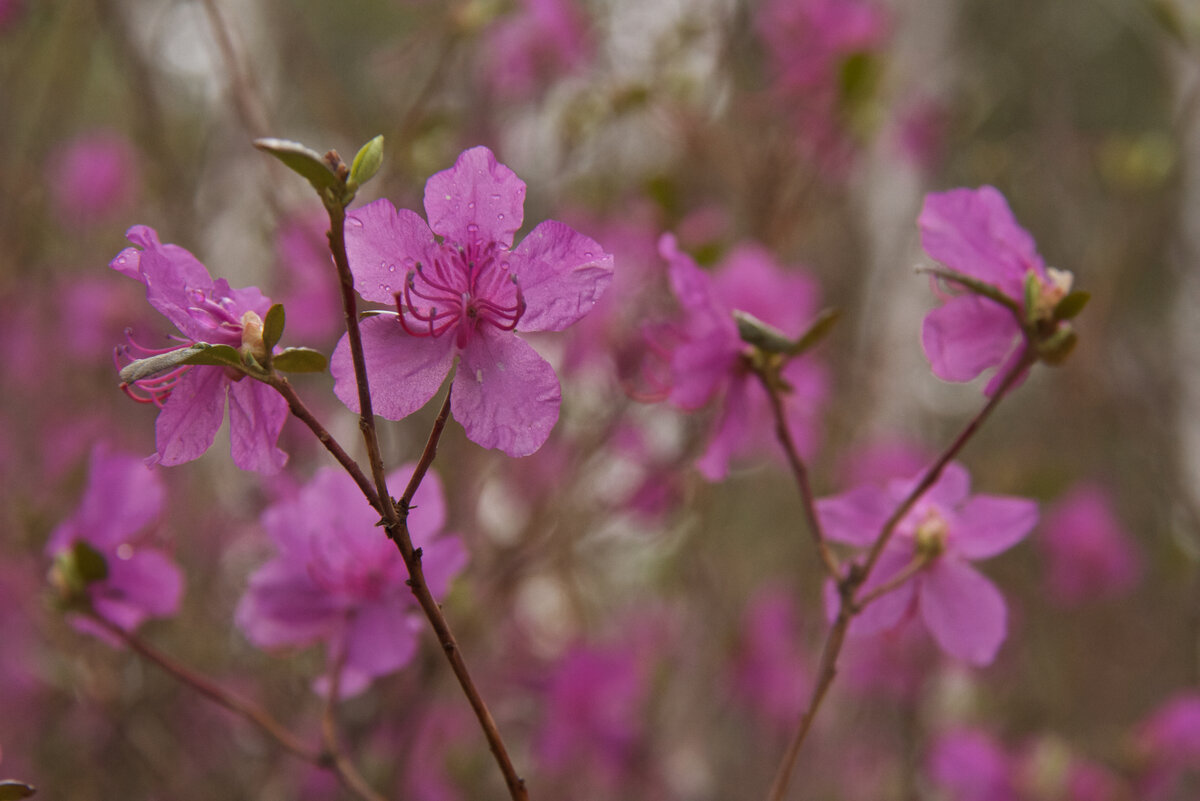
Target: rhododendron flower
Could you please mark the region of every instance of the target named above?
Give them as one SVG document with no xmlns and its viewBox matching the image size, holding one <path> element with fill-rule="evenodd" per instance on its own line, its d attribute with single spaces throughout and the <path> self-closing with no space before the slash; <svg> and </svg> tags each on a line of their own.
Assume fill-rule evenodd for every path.
<svg viewBox="0 0 1200 801">
<path fill-rule="evenodd" d="M 812 682 L 810 665 L 800 645 L 799 631 L 794 596 L 784 588 L 767 588 L 757 592 L 743 615 L 742 634 L 733 674 L 735 692 L 750 705 L 755 713 L 777 730 L 786 731 L 793 727 L 809 696 Z"/>
<path fill-rule="evenodd" d="M 927 195 L 918 221 L 923 248 L 930 257 L 955 272 L 990 285 L 1009 298 L 1022 314 L 1048 320 L 1055 304 L 1071 290 L 1072 274 L 1045 266 L 1030 234 L 1018 225 L 1003 195 L 991 186 L 974 189 L 959 189 Z M 1001 366 L 984 390 L 989 396 L 995 392 L 1004 376 L 1021 357 L 1025 336 L 1015 311 L 992 299 L 970 292 L 950 295 L 944 304 L 927 315 L 922 327 L 922 345 L 935 375 L 947 381 L 970 381 L 988 368 Z M 1027 280 L 1035 283 L 1038 308 L 1025 310 Z"/>
<path fill-rule="evenodd" d="M 135 399 L 161 407 L 156 424 L 157 453 L 152 459 L 165 465 L 177 465 L 200 457 L 211 445 L 223 419 L 228 397 L 232 458 L 239 468 L 267 473 L 278 472 L 288 456 L 275 446 L 288 412 L 286 401 L 272 388 L 223 366 L 184 365 L 162 374 L 143 379 L 124 389 Z M 174 244 L 161 245 L 154 230 L 145 226 L 133 226 L 126 236 L 136 247 L 126 248 L 110 263 L 110 267 L 146 285 L 148 302 L 178 328 L 182 345 L 200 342 L 250 349 L 252 353 L 262 349 L 262 321 L 272 303 L 255 287 L 233 290 L 224 278 L 213 280 L 204 266 L 190 252 Z M 132 348 L 144 355 L 166 352 L 175 348 L 153 350 L 130 342 Z"/>
<path fill-rule="evenodd" d="M 1004 747 L 989 735 L 972 729 L 957 729 L 941 734 L 935 741 L 930 751 L 927 768 L 933 784 L 944 793 L 946 798 L 956 801 L 1018 801 L 1019 797 L 1013 782 L 1014 763 Z"/>
<path fill-rule="evenodd" d="M 714 275 L 705 272 L 685 253 L 678 249 L 674 236 L 666 234 L 660 239 L 660 253 L 667 261 L 671 285 L 685 314 L 677 332 L 679 339 L 671 355 L 671 386 L 668 397 L 675 406 L 692 411 L 716 400 L 720 408 L 704 454 L 696 465 L 708 480 L 719 480 L 727 474 L 731 457 L 750 448 L 765 445 L 772 437 L 773 428 L 769 402 L 743 357 L 751 348 L 741 338 L 731 312 L 742 310 L 794 337 L 801 335 L 817 314 L 817 284 L 806 274 L 782 271 L 766 251 L 757 245 L 737 246 Z M 810 456 L 816 448 L 818 411 L 828 391 L 825 371 L 808 356 L 791 359 L 782 370 L 782 377 L 792 389 L 784 397 L 785 411 L 800 453 Z"/>
<path fill-rule="evenodd" d="M 362 322 L 362 337 L 375 411 L 388 419 L 401 419 L 424 405 L 438 390 L 457 357 L 459 362 L 453 385 L 452 413 L 474 442 L 518 457 L 533 453 L 544 443 L 558 418 L 561 392 L 553 367 L 513 332 L 560 331 L 590 311 L 612 278 L 612 259 L 593 240 L 554 220 L 541 223 L 512 251 L 514 233 L 522 224 L 526 185 L 485 147 L 477 147 L 461 153 L 453 168 L 433 175 L 427 183 L 424 203 L 429 225 L 410 210 L 397 210 L 384 198 L 348 215 L 345 227 L 347 251 L 357 290 L 365 300 L 395 304 L 399 313 L 370 317 Z M 336 395 L 354 411 L 360 409 L 348 339 L 343 337 L 331 359 Z"/>
<path fill-rule="evenodd" d="M 1098 485 L 1086 484 L 1075 488 L 1057 502 L 1047 515 L 1038 542 L 1047 559 L 1047 588 L 1052 598 L 1064 604 L 1071 605 L 1094 599 L 1116 596 L 1130 589 L 1136 582 L 1141 570 L 1141 559 L 1129 536 L 1117 519 L 1105 490 Z"/>
<path fill-rule="evenodd" d="M 950 462 L 939 479 L 900 521 L 864 588 L 864 594 L 887 582 L 918 559 L 924 564 L 912 579 L 872 601 L 856 619 L 850 630 L 854 634 L 868 634 L 891 629 L 917 611 L 943 651 L 978 666 L 992 662 L 1006 634 L 1006 607 L 1000 592 L 968 563 L 1004 552 L 1025 537 L 1038 520 L 1035 502 L 1013 497 L 969 493 L 969 475 L 961 465 Z M 885 487 L 864 485 L 836 497 L 818 500 L 817 508 L 826 536 L 834 541 L 865 547 L 873 544 L 887 518 L 912 488 L 916 480 L 894 480 Z"/>
<path fill-rule="evenodd" d="M 72 225 L 88 225 L 114 219 L 123 214 L 135 201 L 139 188 L 139 177 L 136 154 L 127 140 L 117 132 L 97 131 L 78 137 L 56 150 L 49 164 L 52 194 L 59 213 Z"/>
<path fill-rule="evenodd" d="M 484 77 L 493 89 L 504 95 L 522 97 L 529 95 L 540 80 L 580 71 L 591 60 L 592 50 L 581 11 L 572 0 L 519 0 L 515 13 L 497 21 L 487 32 L 483 45 L 485 57 Z"/>
<path fill-rule="evenodd" d="M 419 609 L 406 582 L 409 575 L 397 548 L 377 524 L 378 516 L 364 500 L 357 485 L 344 472 L 324 467 L 294 497 L 279 501 L 266 510 L 261 519 L 279 554 L 251 576 L 248 589 L 235 612 L 238 625 L 254 644 L 267 648 L 325 643 L 331 661 L 344 655 L 339 694 L 350 697 L 364 690 L 374 678 L 397 671 L 411 660 L 418 646 L 417 633 L 421 627 Z M 444 596 L 452 578 L 466 565 L 467 555 L 457 536 L 442 535 L 447 510 L 439 481 L 435 473 L 427 474 L 414 497 L 408 522 L 414 546 L 422 550 L 422 562 L 429 589 L 435 597 Z M 389 483 L 405 482 L 414 468 L 406 464 L 389 477 Z M 322 679 L 317 686 L 322 693 L 328 688 Z"/>
<path fill-rule="evenodd" d="M 79 507 L 70 517 L 58 525 L 51 535 L 46 550 L 51 557 L 69 549 L 77 542 L 85 543 L 105 559 L 107 576 L 87 584 L 86 591 L 95 614 L 127 631 L 133 631 L 145 618 L 171 616 L 178 610 L 184 581 L 181 572 L 161 549 L 146 546 L 149 527 L 161 517 L 165 501 L 165 489 L 158 474 L 138 457 L 112 451 L 100 444 L 92 452 L 87 483 Z M 103 632 L 93 623 L 78 618 L 76 626 L 95 633 Z"/>
</svg>

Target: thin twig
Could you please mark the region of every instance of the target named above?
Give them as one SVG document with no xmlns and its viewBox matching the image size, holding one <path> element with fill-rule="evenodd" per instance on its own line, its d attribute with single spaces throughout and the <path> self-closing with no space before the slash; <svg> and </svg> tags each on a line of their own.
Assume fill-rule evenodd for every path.
<svg viewBox="0 0 1200 801">
<path fill-rule="evenodd" d="M 345 210 L 328 206 L 331 226 L 328 236 L 339 278 L 348 337 L 356 379 L 360 409 L 360 423 L 382 511 L 383 522 L 388 535 L 397 546 L 408 570 L 410 589 L 434 631 L 465 696 L 473 709 L 498 766 L 502 773 L 513 801 L 527 801 L 528 795 L 524 782 L 515 769 L 494 719 L 472 678 L 448 623 L 427 585 L 421 561 L 421 552 L 413 546 L 407 523 L 408 504 L 432 462 L 450 410 L 450 391 L 446 397 L 426 444 L 421 460 L 409 482 L 398 511 L 387 487 L 374 418 L 358 319 L 356 298 L 346 252 L 344 231 Z"/>
<path fill-rule="evenodd" d="M 783 407 L 782 400 L 777 389 L 768 377 L 762 372 L 756 371 L 769 399 L 775 423 L 776 435 L 784 450 L 798 487 L 807 526 L 810 531 L 825 569 L 829 576 L 836 581 L 841 577 L 841 572 L 836 558 L 829 546 L 816 512 L 815 497 L 810 482 L 807 468 L 796 447 Z"/>
<path fill-rule="evenodd" d="M 332 648 L 328 678 L 327 696 L 321 719 L 321 730 L 326 752 L 340 778 L 346 786 L 368 801 L 387 801 L 386 797 L 373 789 L 341 749 L 337 733 L 337 719 L 336 710 L 341 688 L 341 678 L 346 656 L 346 646 L 343 638 L 339 638 Z"/>
<path fill-rule="evenodd" d="M 865 584 L 896 527 L 921 496 L 937 482 L 946 466 L 978 431 L 998 404 L 1021 376 L 1037 359 L 1032 349 L 1028 344 L 1019 359 L 1004 377 L 996 391 L 932 465 L 884 523 L 864 564 L 851 564 L 849 571 L 838 579 L 839 607 L 837 615 L 823 646 L 819 675 L 796 731 L 783 756 L 768 794 L 768 801 L 784 801 L 796 761 L 817 714 L 837 674 L 837 663 L 851 621 L 865 605 L 884 594 L 877 589 L 869 593 L 860 601 L 856 601 L 855 595 Z M 890 580 L 884 586 L 888 591 L 895 588 Z"/>
<path fill-rule="evenodd" d="M 272 375 L 268 383 L 280 393 L 287 402 L 291 413 L 308 427 L 322 444 L 342 466 L 356 483 L 374 509 L 382 514 L 382 510 L 377 492 L 356 461 L 349 455 L 335 438 L 323 426 L 311 412 L 296 393 L 287 378 L 276 373 Z"/>
</svg>

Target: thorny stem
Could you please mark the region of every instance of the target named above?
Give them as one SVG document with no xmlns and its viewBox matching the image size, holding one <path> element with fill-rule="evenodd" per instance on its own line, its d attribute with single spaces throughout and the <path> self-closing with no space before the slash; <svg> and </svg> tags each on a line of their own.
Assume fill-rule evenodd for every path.
<svg viewBox="0 0 1200 801">
<path fill-rule="evenodd" d="M 375 424 L 358 320 L 357 303 L 346 252 L 344 230 L 345 210 L 337 205 L 327 206 L 331 225 L 328 238 L 339 277 L 345 320 L 357 385 L 360 409 L 360 426 L 367 450 L 385 529 L 399 550 L 407 568 L 410 588 L 435 633 L 456 677 L 474 712 L 505 781 L 513 801 L 529 801 L 524 781 L 515 769 L 494 719 L 471 677 L 457 642 L 441 609 L 429 590 L 423 571 L 420 550 L 414 548 L 407 525 L 408 508 L 413 496 L 436 454 L 437 446 L 449 415 L 451 397 L 448 393 L 431 432 L 421 458 L 402 497 L 399 509 L 388 491 Z"/>
<path fill-rule="evenodd" d="M 835 581 L 839 579 L 841 574 L 837 560 L 830 548 L 824 534 L 816 511 L 814 494 L 810 482 L 807 468 L 797 449 L 784 412 L 782 399 L 777 388 L 764 372 L 756 371 L 770 401 L 775 423 L 776 435 L 784 450 L 798 487 L 807 526 L 811 533 L 826 571 Z"/>
<path fill-rule="evenodd" d="M 768 801 L 784 801 L 790 782 L 793 768 L 815 718 L 838 672 L 837 661 L 852 619 L 868 603 L 894 587 L 890 581 L 869 593 L 860 601 L 854 597 L 868 579 L 886 545 L 898 524 L 922 495 L 937 482 L 946 466 L 977 432 L 1019 378 L 1037 359 L 1032 347 L 1027 344 L 1021 356 L 1004 377 L 994 394 L 931 466 L 884 523 L 864 563 L 851 565 L 845 575 L 838 578 L 839 609 L 823 646 L 818 679 L 811 692 L 808 705 L 802 714 L 797 729 L 784 754 L 768 794 Z"/>
</svg>

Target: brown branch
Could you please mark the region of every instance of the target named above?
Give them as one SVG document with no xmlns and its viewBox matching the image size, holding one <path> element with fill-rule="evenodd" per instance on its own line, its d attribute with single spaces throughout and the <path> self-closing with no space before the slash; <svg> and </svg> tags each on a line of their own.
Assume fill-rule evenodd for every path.
<svg viewBox="0 0 1200 801">
<path fill-rule="evenodd" d="M 397 546 L 408 570 L 410 589 L 434 631 L 465 696 L 473 709 L 498 766 L 502 773 L 513 801 L 528 801 L 528 794 L 524 782 L 515 769 L 494 719 L 471 677 L 457 642 L 441 609 L 427 586 L 421 561 L 421 552 L 413 546 L 407 524 L 408 504 L 436 455 L 436 449 L 449 414 L 451 395 L 449 391 L 429 436 L 420 461 L 402 497 L 399 509 L 388 491 L 376 429 L 358 319 L 357 302 L 345 246 L 345 210 L 335 205 L 327 205 L 331 226 L 328 237 L 338 274 L 349 344 L 356 378 L 360 410 L 360 426 L 365 442 L 387 534 Z"/>
<path fill-rule="evenodd" d="M 861 601 L 856 601 L 855 595 L 865 584 L 896 527 L 920 497 L 937 482 L 946 466 L 977 432 L 1019 378 L 1037 359 L 1031 347 L 1026 345 L 1022 355 L 1005 376 L 994 394 L 938 458 L 884 523 L 863 565 L 852 564 L 847 574 L 838 579 L 839 605 L 838 613 L 823 646 L 819 675 L 796 731 L 785 752 L 768 793 L 768 801 L 784 801 L 795 763 L 814 721 L 837 674 L 837 663 L 851 621 L 868 603 L 898 586 L 898 582 L 889 581 L 865 595 Z M 908 573 L 913 566 L 909 565 L 900 573 Z"/>
</svg>

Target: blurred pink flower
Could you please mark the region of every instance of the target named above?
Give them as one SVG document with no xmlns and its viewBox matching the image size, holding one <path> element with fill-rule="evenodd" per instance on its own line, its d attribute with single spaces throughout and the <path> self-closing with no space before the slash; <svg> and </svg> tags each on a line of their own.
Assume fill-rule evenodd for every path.
<svg viewBox="0 0 1200 801">
<path fill-rule="evenodd" d="M 909 580 L 870 603 L 849 628 L 852 635 L 866 635 L 892 629 L 917 611 L 941 648 L 953 656 L 978 666 L 991 664 L 1005 637 L 1007 613 L 1004 599 L 994 585 L 968 563 L 1000 554 L 1024 538 L 1036 523 L 1038 514 L 1035 502 L 1014 497 L 970 493 L 970 478 L 964 467 L 952 461 L 944 470 L 941 477 L 913 506 L 897 526 L 863 590 L 867 592 L 882 585 L 920 559 L 925 565 Z M 909 492 L 917 479 L 892 481 L 885 487 L 865 484 L 838 496 L 819 500 L 816 505 L 827 537 L 833 541 L 864 547 L 872 545 L 890 514 Z"/>
<path fill-rule="evenodd" d="M 835 171 L 845 166 L 853 151 L 852 135 L 845 119 L 843 73 L 847 61 L 854 56 L 873 53 L 884 48 L 889 34 L 889 22 L 882 7 L 866 0 L 767 0 L 758 11 L 755 27 L 766 45 L 774 78 L 773 89 L 794 116 L 802 152 L 822 169 Z"/>
<path fill-rule="evenodd" d="M 199 458 L 211 446 L 224 418 L 228 400 L 232 459 L 239 468 L 270 474 L 281 469 L 288 455 L 275 446 L 288 413 L 287 403 L 273 388 L 217 365 L 185 365 L 122 387 L 136 401 L 155 404 L 161 409 L 156 422 L 156 453 L 151 459 L 165 465 L 177 465 Z M 110 263 L 111 268 L 146 285 L 147 301 L 181 331 L 180 347 L 196 342 L 225 345 L 238 349 L 262 347 L 261 327 L 272 302 L 255 287 L 233 290 L 224 278 L 213 280 L 204 265 L 181 246 L 160 243 L 156 231 L 143 225 L 128 229 L 127 238 L 135 245 L 120 252 Z M 131 341 L 129 346 L 145 355 L 167 351 L 140 347 Z"/>
<path fill-rule="evenodd" d="M 147 531 L 161 516 L 165 502 L 165 489 L 159 475 L 139 457 L 112 451 L 103 443 L 93 448 L 85 490 L 78 509 L 52 531 L 46 550 L 51 557 L 69 549 L 77 542 L 84 542 L 106 559 L 107 577 L 87 585 L 87 593 L 93 608 L 99 616 L 128 631 L 135 630 L 146 618 L 172 616 L 178 609 L 183 588 L 183 575 L 163 550 L 147 546 Z M 103 635 L 103 630 L 83 617 L 74 621 L 79 629 Z"/>
<path fill-rule="evenodd" d="M 55 204 L 67 227 L 106 223 L 117 220 L 129 211 L 137 197 L 140 182 L 137 155 L 127 139 L 114 131 L 100 130 L 84 134 L 59 147 L 51 157 L 47 172 L 52 176 L 51 190 Z"/>
<path fill-rule="evenodd" d="M 1135 741 L 1143 759 L 1143 768 L 1139 783 L 1139 798 L 1145 801 L 1181 801 L 1185 798 L 1195 798 L 1194 793 L 1184 794 L 1188 788 L 1194 789 L 1200 785 L 1200 694 L 1193 690 L 1177 693 L 1162 704 L 1138 726 L 1135 732 Z"/>
<path fill-rule="evenodd" d="M 578 6 L 571 0 L 518 0 L 515 12 L 498 20 L 485 34 L 482 46 L 484 57 L 484 78 L 493 90 L 507 97 L 523 98 L 532 94 L 539 84 L 572 73 L 582 71 L 592 59 L 592 45 L 587 35 L 586 20 Z"/>
<path fill-rule="evenodd" d="M 612 279 L 612 258 L 595 242 L 556 220 L 541 223 L 513 250 L 513 235 L 522 225 L 526 185 L 484 146 L 463 151 L 453 167 L 432 176 L 426 184 L 425 207 L 429 224 L 408 209 L 398 211 L 384 198 L 350 213 L 346 221 L 347 252 L 358 293 L 366 300 L 396 305 L 398 312 L 370 317 L 361 324 L 363 346 L 377 413 L 389 419 L 400 420 L 428 403 L 456 362 L 458 366 L 453 383 L 452 412 L 470 440 L 513 456 L 531 455 L 546 441 L 558 418 L 562 392 L 553 367 L 515 332 L 561 331 L 589 313 Z M 347 337 L 342 337 L 330 361 L 335 393 L 351 410 L 358 411 L 357 387 Z"/>
<path fill-rule="evenodd" d="M 1105 489 L 1095 484 L 1083 484 L 1074 488 L 1056 503 L 1046 516 L 1038 542 L 1045 556 L 1047 567 L 1046 583 L 1049 596 L 1063 605 L 1072 605 L 1100 598 L 1118 596 L 1128 591 L 1136 584 L 1141 572 L 1141 558 L 1128 534 L 1118 521 Z"/>
<path fill-rule="evenodd" d="M 279 554 L 250 577 L 249 586 L 237 608 L 236 622 L 251 642 L 264 649 L 325 643 L 330 660 L 344 652 L 340 689 L 344 698 L 363 692 L 373 679 L 396 671 L 408 663 L 416 652 L 421 624 L 416 602 L 406 583 L 408 574 L 397 548 L 377 524 L 378 518 L 350 477 L 336 468 L 323 468 L 292 498 L 281 499 L 266 510 L 261 519 Z M 453 577 L 464 568 L 468 557 L 457 536 L 441 534 L 446 520 L 446 506 L 438 476 L 428 473 L 414 498 L 409 523 L 414 545 L 422 550 L 426 579 L 435 598 L 444 596 Z M 407 481 L 414 465 L 401 466 L 388 480 L 393 485 Z M 318 692 L 328 692 L 324 679 L 317 681 Z"/>
<path fill-rule="evenodd" d="M 949 731 L 939 735 L 930 748 L 926 768 L 933 783 L 948 801 L 1019 801 L 1012 777 L 1014 765 L 1004 747 L 990 736 L 980 731 L 963 728 Z"/>
<path fill-rule="evenodd" d="M 1046 268 L 1030 234 L 1017 223 L 1003 195 L 991 186 L 974 189 L 958 189 L 927 195 L 918 220 L 923 248 L 930 257 L 951 270 L 994 287 L 1027 316 L 1047 317 L 1057 302 L 1071 289 L 1071 273 Z M 927 314 L 922 326 L 922 345 L 935 375 L 946 381 L 968 382 L 990 367 L 999 368 L 985 388 L 986 395 L 994 394 L 1004 376 L 1021 356 L 1024 334 L 1015 311 L 992 299 L 967 291 L 947 296 L 945 304 Z M 1038 309 L 1025 310 L 1026 281 L 1031 279 L 1038 290 Z"/>
<path fill-rule="evenodd" d="M 749 347 L 740 338 L 732 312 L 740 309 L 794 337 L 801 335 L 816 315 L 819 289 L 814 279 L 802 272 L 783 270 L 763 247 L 751 244 L 736 246 L 715 273 L 705 272 L 680 248 L 672 234 L 664 234 L 659 243 L 660 254 L 667 260 L 670 283 L 683 311 L 670 356 L 671 377 L 668 400 L 684 410 L 695 410 L 715 401 L 719 408 L 704 452 L 696 466 L 712 482 L 724 478 L 735 455 L 766 447 L 774 451 L 772 418 L 767 397 L 742 359 Z M 800 453 L 810 457 L 817 447 L 819 412 L 829 390 L 826 371 L 809 354 L 789 361 L 781 374 L 793 390 L 784 396 L 785 412 Z"/>
<path fill-rule="evenodd" d="M 794 596 L 783 587 L 769 587 L 757 591 L 743 614 L 738 649 L 734 660 L 733 685 L 734 693 L 750 706 L 754 713 L 777 731 L 787 731 L 794 727 L 807 702 L 812 683 L 809 661 L 800 645 L 799 629 Z"/>
<path fill-rule="evenodd" d="M 883 484 L 893 479 L 910 478 L 933 463 L 935 455 L 923 446 L 903 438 L 885 436 L 870 441 L 863 445 L 856 447 L 841 459 L 838 473 L 840 481 L 847 485 L 874 483 Z"/>
<path fill-rule="evenodd" d="M 287 334 L 297 341 L 311 346 L 328 341 L 343 327 L 343 313 L 337 289 L 337 275 L 326 237 L 328 218 L 319 207 L 311 214 L 296 214 L 283 220 L 276 233 L 275 242 L 278 285 L 277 298 L 287 309 Z"/>
</svg>

